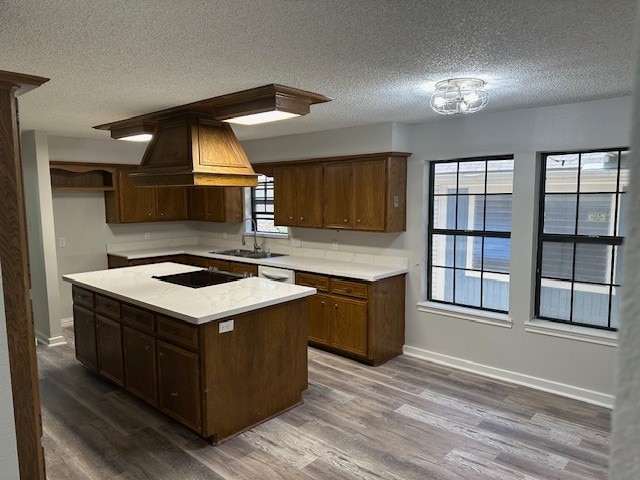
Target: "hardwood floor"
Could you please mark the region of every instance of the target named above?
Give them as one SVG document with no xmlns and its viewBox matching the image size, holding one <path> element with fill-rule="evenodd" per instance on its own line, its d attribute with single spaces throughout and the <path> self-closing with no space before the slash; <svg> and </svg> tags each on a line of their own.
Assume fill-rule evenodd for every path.
<svg viewBox="0 0 640 480">
<path fill-rule="evenodd" d="M 217 447 L 209 446 L 204 440 L 84 368 L 74 357 L 72 329 L 63 328 L 70 344 L 54 348 L 38 347 L 45 455 L 49 480 L 83 479 L 111 480 L 138 479 L 462 479 L 559 479 L 582 480 L 607 478 L 610 419 L 609 410 L 550 394 L 481 377 L 403 356 L 375 368 L 309 348 L 309 388 L 304 395 L 304 404 Z"/>
</svg>

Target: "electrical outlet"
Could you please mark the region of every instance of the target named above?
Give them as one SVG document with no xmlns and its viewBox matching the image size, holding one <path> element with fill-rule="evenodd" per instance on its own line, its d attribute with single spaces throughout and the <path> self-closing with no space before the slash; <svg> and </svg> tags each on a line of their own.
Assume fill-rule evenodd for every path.
<svg viewBox="0 0 640 480">
<path fill-rule="evenodd" d="M 334 239 L 332 242 L 332 249 L 335 251 L 339 250 L 338 249 L 338 241 Z"/>
<path fill-rule="evenodd" d="M 59 247 L 62 248 L 66 247 L 66 241 L 65 237 L 60 237 L 59 240 Z"/>
<path fill-rule="evenodd" d="M 291 246 L 294 247 L 301 247 L 301 241 L 299 237 L 291 237 Z"/>
<path fill-rule="evenodd" d="M 399 208 L 399 196 L 395 195 L 394 197 L 393 195 L 393 207 L 395 208 Z"/>
<path fill-rule="evenodd" d="M 228 237 L 228 236 L 227 232 L 223 232 L 223 239 L 227 239 Z"/>
<path fill-rule="evenodd" d="M 149 232 L 145 232 L 144 234 L 144 238 L 145 240 L 149 240 L 150 238 L 150 234 Z"/>
<path fill-rule="evenodd" d="M 223 322 L 219 322 L 219 333 L 224 333 L 228 332 L 233 331 L 234 327 L 234 319 Z"/>
</svg>

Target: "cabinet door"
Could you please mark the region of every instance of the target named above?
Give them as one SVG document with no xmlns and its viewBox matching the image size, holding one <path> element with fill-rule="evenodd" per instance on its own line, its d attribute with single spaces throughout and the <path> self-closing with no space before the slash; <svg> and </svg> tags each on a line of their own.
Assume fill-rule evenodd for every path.
<svg viewBox="0 0 640 480">
<path fill-rule="evenodd" d="M 323 193 L 324 215 L 324 226 L 329 228 L 344 229 L 348 229 L 352 228 L 352 205 L 351 200 L 352 196 L 351 179 L 351 164 L 325 164 L 323 172 Z"/>
<path fill-rule="evenodd" d="M 126 390 L 146 401 L 152 405 L 157 407 L 157 395 L 155 338 L 128 327 L 123 327 L 123 343 Z"/>
<path fill-rule="evenodd" d="M 206 261 L 205 265 L 202 266 L 205 268 L 210 268 L 219 270 L 224 271 L 229 271 L 230 266 L 230 262 L 225 260 L 215 259 L 211 258 L 207 258 Z"/>
<path fill-rule="evenodd" d="M 384 160 L 374 160 L 376 161 L 358 162 L 353 164 L 352 169 L 353 181 L 353 229 L 360 230 L 365 230 L 384 231 L 385 227 L 386 179 L 386 169 Z"/>
<path fill-rule="evenodd" d="M 186 189 L 183 187 L 155 187 L 156 197 L 156 220 L 170 221 L 187 220 Z"/>
<path fill-rule="evenodd" d="M 206 201 L 207 221 L 216 222 L 225 222 L 224 191 L 222 187 L 206 187 Z"/>
<path fill-rule="evenodd" d="M 239 274 L 246 274 L 250 276 L 258 276 L 258 269 L 257 265 L 238 262 L 233 262 L 229 262 L 229 272 Z"/>
<path fill-rule="evenodd" d="M 200 418 L 200 391 L 198 355 L 194 353 L 158 340 L 157 344 L 158 386 L 158 397 L 160 410 L 197 431 L 201 431 Z"/>
<path fill-rule="evenodd" d="M 75 304 L 73 307 L 74 325 L 74 333 L 76 354 L 76 358 L 88 367 L 94 370 L 98 370 L 96 343 L 96 326 L 94 313 Z"/>
<path fill-rule="evenodd" d="M 241 187 L 223 187 L 224 195 L 224 208 L 225 216 L 224 221 L 228 223 L 238 223 L 242 222 L 244 215 L 244 189 Z"/>
<path fill-rule="evenodd" d="M 321 344 L 330 345 L 331 341 L 331 309 L 332 305 L 330 296 L 322 294 L 318 294 L 313 296 L 309 297 L 308 304 L 308 339 Z"/>
<path fill-rule="evenodd" d="M 130 169 L 123 169 L 118 171 L 119 184 L 118 191 L 118 200 L 120 204 L 120 222 L 144 222 L 153 221 L 155 217 L 155 189 L 146 187 L 135 187 L 132 180 L 128 175 L 134 170 Z"/>
<path fill-rule="evenodd" d="M 274 221 L 276 225 L 288 226 L 297 225 L 296 204 L 306 193 L 299 189 L 296 183 L 296 167 L 276 167 L 274 170 Z"/>
<path fill-rule="evenodd" d="M 322 165 L 305 166 L 297 167 L 296 178 L 297 191 L 299 194 L 293 195 L 298 203 L 296 211 L 297 221 L 297 226 L 310 227 L 322 227 L 323 214 L 322 201 Z"/>
<path fill-rule="evenodd" d="M 331 298 L 333 313 L 331 325 L 331 345 L 346 351 L 366 356 L 367 352 L 367 303 L 362 301 L 343 299 L 333 296 Z"/>
<path fill-rule="evenodd" d="M 120 386 L 124 386 L 124 372 L 122 351 L 121 326 L 119 323 L 105 317 L 96 314 L 96 329 L 99 372 Z"/>
<path fill-rule="evenodd" d="M 206 220 L 206 187 L 193 187 L 188 189 L 188 218 L 191 220 L 202 221 Z"/>
</svg>

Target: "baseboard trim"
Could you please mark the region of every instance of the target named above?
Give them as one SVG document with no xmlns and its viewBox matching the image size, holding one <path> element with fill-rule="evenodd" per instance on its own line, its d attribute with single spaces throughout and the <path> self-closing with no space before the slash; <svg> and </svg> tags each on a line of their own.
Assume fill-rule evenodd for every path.
<svg viewBox="0 0 640 480">
<path fill-rule="evenodd" d="M 36 339 L 37 343 L 49 347 L 64 345 L 67 343 L 63 336 L 49 337 L 40 333 L 41 332 L 36 332 Z"/>
<path fill-rule="evenodd" d="M 457 369 L 516 384 L 555 394 L 611 409 L 613 408 L 615 397 L 611 395 L 541 378 L 528 375 L 513 371 L 501 369 L 467 360 L 405 345 L 403 349 L 404 354 L 413 357 L 418 358 Z"/>
<path fill-rule="evenodd" d="M 64 327 L 68 326 L 73 325 L 73 317 L 69 317 L 65 318 L 62 318 L 61 321 L 61 326 Z"/>
</svg>

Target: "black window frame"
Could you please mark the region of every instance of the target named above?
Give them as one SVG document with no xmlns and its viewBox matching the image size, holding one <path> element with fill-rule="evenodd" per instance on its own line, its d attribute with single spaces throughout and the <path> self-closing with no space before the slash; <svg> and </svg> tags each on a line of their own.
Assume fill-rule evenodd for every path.
<svg viewBox="0 0 640 480">
<path fill-rule="evenodd" d="M 251 217 L 256 223 L 258 226 L 258 220 L 272 220 L 275 227 L 275 212 L 259 212 L 255 209 L 258 202 L 262 202 L 265 206 L 270 204 L 274 205 L 275 194 L 274 183 L 274 177 L 266 174 L 258 174 L 258 185 L 255 187 L 251 187 Z M 284 233 L 265 231 L 257 229 L 255 233 L 265 235 L 276 235 L 287 236 L 289 233 Z M 258 187 L 263 186 L 265 195 L 259 199 L 257 195 Z M 269 189 L 274 193 L 271 199 L 269 199 L 266 194 Z M 267 180 L 260 181 L 262 176 Z"/>
<path fill-rule="evenodd" d="M 514 154 L 500 155 L 474 157 L 429 161 L 429 184 L 427 242 L 427 301 L 442 304 L 504 314 L 509 314 L 509 301 L 506 310 L 483 307 L 483 281 L 484 273 L 496 273 L 505 275 L 505 273 L 484 269 L 484 238 L 498 238 L 511 239 L 511 231 L 496 231 L 486 230 L 486 207 L 487 203 L 486 197 L 496 195 L 510 195 L 513 199 L 513 179 L 510 193 L 487 193 L 487 166 L 490 161 L 510 160 L 514 162 Z M 435 177 L 435 166 L 440 164 L 451 163 L 478 162 L 485 161 L 484 180 L 484 193 L 480 195 L 484 197 L 483 218 L 483 229 L 479 230 L 439 228 L 434 228 L 434 201 L 436 196 L 443 196 L 434 193 Z M 455 302 L 455 271 L 460 270 L 469 270 L 456 267 L 455 252 L 458 235 L 482 238 L 480 250 L 482 256 L 480 269 L 475 271 L 480 271 L 480 306 Z M 433 254 L 432 250 L 433 240 L 433 235 L 452 235 L 454 239 L 454 248 L 453 273 L 453 283 L 454 301 L 451 302 L 432 298 L 432 282 Z M 460 171 L 457 167 L 456 174 L 456 197 L 455 216 L 458 217 L 459 178 Z M 509 267 L 509 281 L 511 280 L 511 272 Z"/>
<path fill-rule="evenodd" d="M 619 330 L 611 326 L 613 297 L 612 293 L 614 286 L 618 288 L 622 285 L 614 282 L 615 266 L 615 249 L 622 246 L 624 237 L 618 236 L 618 222 L 614 220 L 614 235 L 592 235 L 578 234 L 580 207 L 580 196 L 585 196 L 603 194 L 613 194 L 615 198 L 615 209 L 613 214 L 618 216 L 621 196 L 629 193 L 620 190 L 620 174 L 622 169 L 621 154 L 630 151 L 629 147 L 601 148 L 600 149 L 542 152 L 540 156 L 540 193 L 538 209 L 538 219 L 536 267 L 535 302 L 534 317 L 539 319 L 567 325 L 572 325 L 609 331 Z M 576 194 L 576 217 L 574 234 L 544 233 L 544 220 L 545 210 L 547 157 L 560 155 L 578 155 L 577 179 L 576 192 L 566 192 L 566 194 Z M 580 192 L 582 154 L 614 152 L 618 151 L 618 160 L 616 190 L 612 191 Z M 608 311 L 607 326 L 591 324 L 573 321 L 574 307 L 574 283 L 604 286 L 609 287 L 608 300 Z M 611 246 L 612 257 L 610 268 L 608 284 L 582 280 L 576 281 L 576 253 L 578 244 L 585 244 Z M 543 278 L 571 283 L 571 293 L 569 303 L 569 321 L 540 315 L 541 285 Z M 573 258 L 571 279 L 546 276 L 542 277 L 542 266 L 543 246 L 545 242 L 568 243 L 573 245 Z M 562 194 L 562 192 L 550 192 L 549 195 Z"/>
</svg>

